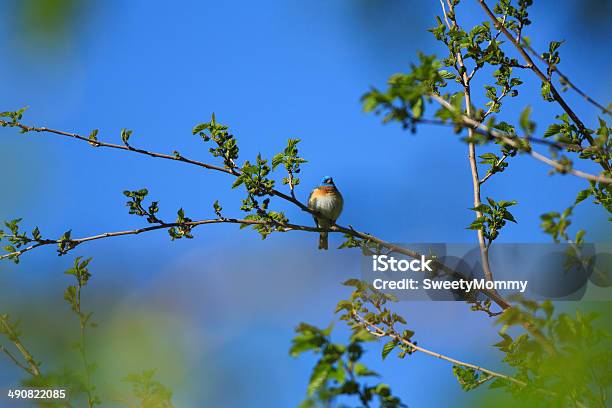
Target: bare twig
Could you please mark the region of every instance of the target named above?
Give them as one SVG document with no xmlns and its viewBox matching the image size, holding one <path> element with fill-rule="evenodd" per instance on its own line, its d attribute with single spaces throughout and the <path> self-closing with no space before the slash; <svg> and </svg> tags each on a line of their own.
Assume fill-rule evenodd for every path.
<svg viewBox="0 0 612 408">
<path fill-rule="evenodd" d="M 451 26 L 451 25 L 448 19 L 445 7 L 444 0 L 440 0 L 440 2 L 442 10 L 445 23 L 448 29 L 449 28 L 450 30 Z"/>
<path fill-rule="evenodd" d="M 17 127 L 21 129 L 25 132 L 51 133 L 75 139 L 81 141 L 86 142 L 94 147 L 102 147 L 127 151 L 147 155 L 152 157 L 177 161 L 182 162 L 212 170 L 223 172 L 229 174 L 233 174 L 232 170 L 219 166 L 205 163 L 200 161 L 189 159 L 180 155 L 173 155 L 155 152 L 137 148 L 130 145 L 122 145 L 104 142 L 97 140 L 91 140 L 85 136 L 74 133 L 43 127 L 28 126 L 19 122 L 11 122 L 0 119 L 0 125 L 5 126 Z"/>
</svg>

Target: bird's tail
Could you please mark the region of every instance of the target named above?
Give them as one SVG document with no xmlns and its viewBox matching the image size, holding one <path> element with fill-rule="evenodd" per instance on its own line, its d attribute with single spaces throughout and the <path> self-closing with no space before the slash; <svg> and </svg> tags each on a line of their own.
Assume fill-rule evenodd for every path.
<svg viewBox="0 0 612 408">
<path fill-rule="evenodd" d="M 326 232 L 321 232 L 319 238 L 319 247 L 317 248 L 327 250 L 328 248 L 328 233 Z"/>
</svg>

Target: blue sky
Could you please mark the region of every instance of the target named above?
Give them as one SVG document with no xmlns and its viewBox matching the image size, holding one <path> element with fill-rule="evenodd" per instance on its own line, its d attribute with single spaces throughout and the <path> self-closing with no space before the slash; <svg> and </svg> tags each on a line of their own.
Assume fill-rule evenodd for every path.
<svg viewBox="0 0 612 408">
<path fill-rule="evenodd" d="M 475 233 L 464 228 L 471 220 L 471 188 L 466 146 L 446 129 L 423 127 L 415 136 L 362 112 L 358 98 L 372 85 L 382 87 L 389 75 L 405 70 L 420 49 L 429 54 L 441 52 L 426 29 L 432 26 L 438 2 L 384 1 L 309 1 L 147 2 L 100 2 L 79 11 L 60 46 L 27 40 L 9 4 L 0 6 L 1 111 L 30 105 L 24 122 L 84 133 L 99 127 L 101 139 L 118 141 L 121 127 L 133 129 L 132 144 L 163 152 L 178 150 L 186 156 L 208 161 L 207 147 L 190 132 L 194 124 L 208 120 L 212 112 L 237 135 L 243 158 L 252 158 L 259 152 L 268 158 L 283 148 L 287 138 L 301 138 L 300 151 L 307 160 L 299 196 L 303 200 L 322 175 L 332 175 L 346 200 L 341 222 L 396 242 L 474 242 Z M 190 353 L 201 352 L 186 370 L 194 381 L 176 390 L 177 402 L 237 406 L 294 406 L 302 398 L 312 361 L 287 357 L 292 327 L 303 320 L 325 325 L 332 317 L 333 305 L 345 291 L 338 282 L 359 272 L 354 255 L 317 252 L 315 236 L 300 233 L 279 235 L 261 243 L 254 233 L 223 226 L 197 231 L 194 241 L 173 243 L 162 233 L 103 242 L 78 249 L 78 255 L 93 256 L 100 293 L 92 286 L 94 302 L 115 305 L 114 320 L 127 307 L 168 314 L 168 320 L 184 319 L 187 330 L 179 339 Z M 43 135 L 20 135 L 9 129 L 0 129 L 0 151 L 5 187 L 0 209 L 1 219 L 23 217 L 26 226 L 39 225 L 44 234 L 57 235 L 71 228 L 75 237 L 140 226 L 142 221 L 126 214 L 122 190 L 147 187 L 169 218 L 181 206 L 192 219 L 212 217 L 212 204 L 217 198 L 229 214 L 238 215 L 240 194 L 230 189 L 228 177 L 179 164 L 97 149 L 62 138 Z M 532 16 L 537 28 L 528 31 L 538 49 L 551 39 L 564 39 L 562 70 L 596 98 L 605 102 L 611 91 L 610 60 L 604 40 L 611 30 L 584 25 L 578 1 L 535 5 Z M 538 225 L 541 212 L 564 209 L 586 183 L 568 176 L 548 176 L 546 166 L 524 156 L 512 161 L 507 173 L 488 182 L 482 194 L 498 199 L 516 199 L 519 203 L 514 212 L 519 224 L 509 226 L 500 239 L 507 242 L 548 242 Z M 480 348 L 496 341 L 491 322 L 458 304 L 401 304 L 412 317 L 421 343 L 482 364 L 495 360 L 495 353 L 481 355 Z M 450 367 L 422 356 L 381 366 L 376 347 L 370 358 L 410 406 L 435 406 L 449 397 L 456 401 L 469 401 L 450 375 Z M 59 258 L 49 249 L 25 258 L 19 267 L 0 265 L 5 286 L 36 291 L 44 304 L 48 288 L 67 284 L 61 274 L 72 258 Z M 539 87 L 533 93 L 526 89 L 509 106 L 504 120 L 515 121 L 525 105 L 533 104 L 535 120 L 550 120 L 559 110 L 536 99 Z M 588 228 L 591 240 L 609 240 L 605 214 L 588 203 L 576 211 L 575 224 Z M 574 95 L 567 96 L 591 124 L 597 115 Z M 452 332 L 464 326 L 477 334 L 447 344 Z M 470 2 L 463 17 L 470 22 L 482 21 L 484 17 Z M 311 223 L 310 217 L 292 209 L 287 213 L 292 222 Z M 218 391 L 238 386 L 230 401 Z M 437 378 L 436 384 L 421 385 L 422 378 Z M 209 343 L 201 349 L 196 338 Z M 181 383 L 166 373 L 168 382 Z"/>
</svg>

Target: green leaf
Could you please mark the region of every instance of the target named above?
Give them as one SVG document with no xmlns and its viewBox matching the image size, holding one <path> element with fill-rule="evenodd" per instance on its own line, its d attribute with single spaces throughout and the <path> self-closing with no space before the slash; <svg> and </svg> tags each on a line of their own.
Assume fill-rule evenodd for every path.
<svg viewBox="0 0 612 408">
<path fill-rule="evenodd" d="M 586 231 L 581 229 L 576 234 L 575 242 L 578 244 L 581 244 L 586 233 Z"/>
<path fill-rule="evenodd" d="M 99 134 L 99 129 L 95 129 L 93 130 L 92 130 L 88 138 L 88 140 L 92 141 L 94 142 L 98 140 L 97 138 L 98 132 Z"/>
<path fill-rule="evenodd" d="M 344 310 L 351 311 L 353 307 L 353 303 L 347 300 L 340 300 L 342 301 L 338 302 L 335 312 L 336 313 L 337 313 L 341 310 Z"/>
<path fill-rule="evenodd" d="M 482 203 L 476 207 L 472 208 L 470 208 L 471 210 L 483 213 L 490 214 L 492 211 L 490 207 L 487 205 Z"/>
<path fill-rule="evenodd" d="M 398 341 L 395 339 L 393 339 L 385 344 L 383 347 L 382 352 L 382 356 L 383 360 L 387 357 L 390 352 L 398 345 Z"/>
<path fill-rule="evenodd" d="M 127 145 L 130 137 L 132 133 L 132 130 L 129 130 L 124 128 L 124 129 L 121 130 L 121 139 L 123 143 Z"/>
<path fill-rule="evenodd" d="M 446 70 L 440 70 L 438 72 L 442 78 L 447 79 L 454 79 L 456 78 L 455 74 Z"/>
<path fill-rule="evenodd" d="M 342 283 L 345 286 L 352 286 L 358 288 L 359 288 L 362 286 L 362 282 L 358 279 L 352 278 L 353 279 L 349 279 Z"/>
<path fill-rule="evenodd" d="M 577 204 L 583 201 L 587 198 L 592 194 L 592 190 L 590 189 L 586 189 L 581 191 L 580 191 L 577 196 L 575 202 L 575 204 Z"/>
<path fill-rule="evenodd" d="M 356 363 L 354 366 L 354 371 L 355 375 L 363 377 L 368 376 L 378 376 L 378 373 L 375 372 L 366 367 L 363 363 Z"/>
<path fill-rule="evenodd" d="M 548 127 L 544 134 L 544 137 L 548 137 L 553 136 L 561 132 L 562 126 L 558 124 L 553 124 Z"/>
<path fill-rule="evenodd" d="M 332 365 L 327 363 L 320 361 L 315 367 L 312 372 L 307 390 L 307 394 L 310 396 L 314 394 L 326 381 L 332 369 Z"/>
<path fill-rule="evenodd" d="M 423 100 L 422 98 L 418 98 L 412 107 L 412 114 L 415 119 L 419 119 L 422 116 L 423 112 Z"/>
<path fill-rule="evenodd" d="M 497 203 L 499 206 L 504 208 L 518 204 L 517 203 L 517 201 L 515 200 L 510 201 L 502 200 Z"/>
<path fill-rule="evenodd" d="M 518 223 L 517 222 L 514 217 L 510 212 L 506 211 L 503 214 L 503 219 L 516 223 Z"/>
<path fill-rule="evenodd" d="M 522 130 L 528 135 L 529 135 L 533 132 L 534 126 L 533 122 L 530 121 L 530 117 L 532 109 L 530 106 L 527 106 L 520 115 L 519 124 Z"/>
<path fill-rule="evenodd" d="M 272 157 L 272 169 L 275 170 L 278 165 L 282 164 L 285 158 L 285 157 L 284 153 L 279 153 Z"/>
<path fill-rule="evenodd" d="M 197 125 L 192 129 L 192 134 L 194 135 L 209 128 L 209 124 L 207 123 L 201 123 Z"/>
<path fill-rule="evenodd" d="M 489 389 L 493 389 L 507 386 L 508 384 L 509 383 L 505 380 L 501 378 L 497 378 L 489 384 Z"/>
<path fill-rule="evenodd" d="M 547 81 L 543 81 L 541 87 L 541 94 L 544 99 L 545 100 L 550 102 L 554 101 L 554 99 L 551 93 L 551 84 Z"/>
</svg>

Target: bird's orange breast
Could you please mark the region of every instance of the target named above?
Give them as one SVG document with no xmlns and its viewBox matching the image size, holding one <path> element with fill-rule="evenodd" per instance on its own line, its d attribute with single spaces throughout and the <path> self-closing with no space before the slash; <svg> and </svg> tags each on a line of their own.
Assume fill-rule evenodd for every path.
<svg viewBox="0 0 612 408">
<path fill-rule="evenodd" d="M 312 195 L 314 198 L 327 196 L 336 194 L 336 188 L 332 186 L 319 186 L 321 187 L 317 187 L 313 192 Z"/>
</svg>

